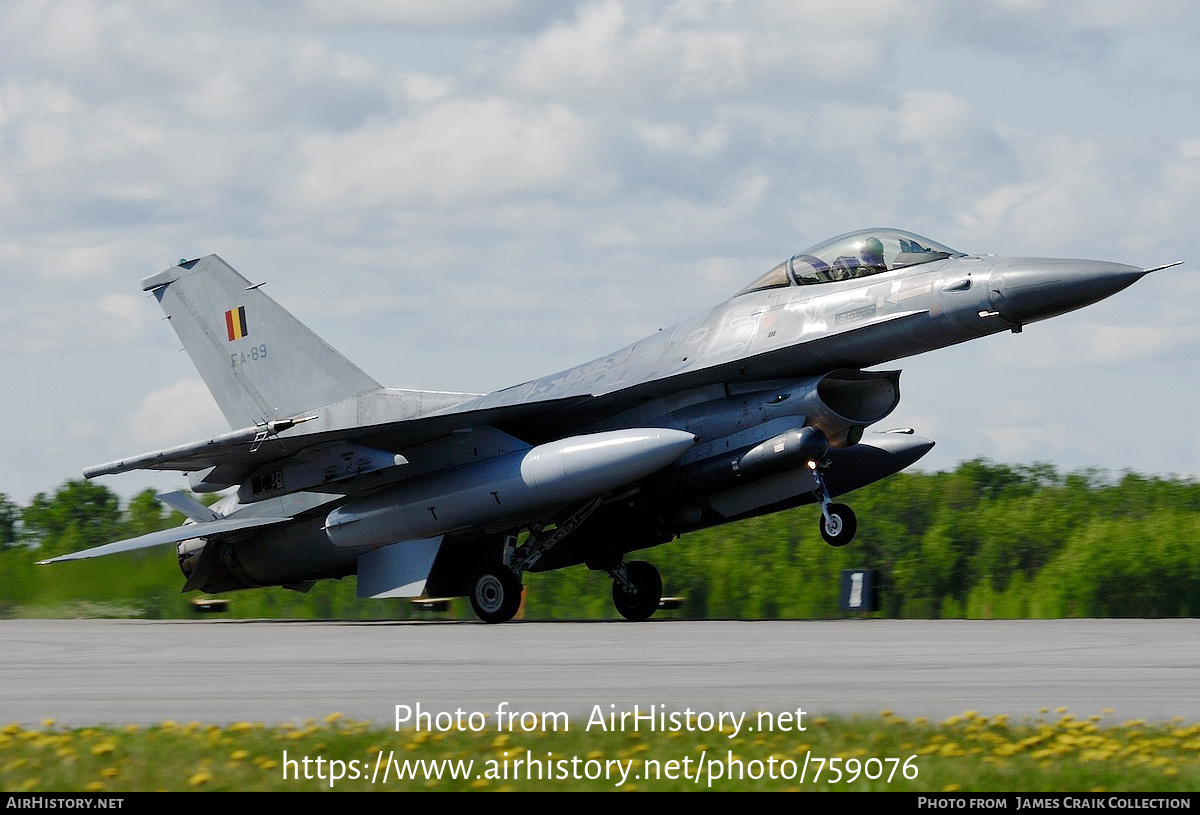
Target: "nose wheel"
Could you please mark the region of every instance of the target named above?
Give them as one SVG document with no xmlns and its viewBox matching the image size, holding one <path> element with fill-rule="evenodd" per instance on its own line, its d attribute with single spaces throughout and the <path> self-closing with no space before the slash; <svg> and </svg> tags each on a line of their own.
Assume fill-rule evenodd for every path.
<svg viewBox="0 0 1200 815">
<path fill-rule="evenodd" d="M 832 546 L 839 547 L 846 545 L 853 539 L 856 533 L 857 523 L 855 514 L 847 505 L 838 503 L 831 503 L 822 508 L 822 517 L 818 519 L 821 534 L 824 540 Z"/>
<path fill-rule="evenodd" d="M 614 605 L 621 616 L 630 621 L 642 621 L 648 619 L 658 609 L 662 594 L 662 581 L 660 573 L 652 564 L 641 561 L 632 561 L 608 571 L 613 578 L 612 596 Z"/>
<path fill-rule="evenodd" d="M 818 520 L 819 530 L 822 537 L 830 546 L 841 547 L 852 541 L 857 531 L 857 519 L 852 509 L 844 504 L 832 502 L 820 471 L 820 466 L 811 461 L 810 468 L 816 487 L 814 493 L 821 507 L 821 516 Z"/>
</svg>

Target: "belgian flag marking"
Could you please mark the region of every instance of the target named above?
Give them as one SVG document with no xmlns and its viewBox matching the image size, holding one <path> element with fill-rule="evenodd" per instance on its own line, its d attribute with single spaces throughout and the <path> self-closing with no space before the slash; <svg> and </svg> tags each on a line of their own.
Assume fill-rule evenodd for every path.
<svg viewBox="0 0 1200 815">
<path fill-rule="evenodd" d="M 225 320 L 229 341 L 233 341 L 244 337 L 248 335 L 245 307 L 243 306 L 225 312 Z"/>
</svg>

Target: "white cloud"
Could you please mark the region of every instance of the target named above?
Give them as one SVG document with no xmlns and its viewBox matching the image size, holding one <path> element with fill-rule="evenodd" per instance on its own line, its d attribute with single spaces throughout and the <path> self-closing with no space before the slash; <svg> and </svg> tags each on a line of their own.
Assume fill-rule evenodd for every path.
<svg viewBox="0 0 1200 815">
<path fill-rule="evenodd" d="M 305 0 L 303 7 L 314 20 L 323 25 L 382 25 L 403 27 L 444 28 L 471 27 L 500 21 L 531 6 L 539 5 L 525 0 L 458 0 L 450 4 L 443 0 Z"/>
<path fill-rule="evenodd" d="M 446 96 L 451 92 L 452 86 L 448 80 L 442 77 L 423 74 L 403 74 L 400 79 L 401 84 L 408 98 L 416 102 L 429 102 Z"/>
<path fill-rule="evenodd" d="M 149 319 L 144 303 L 134 298 L 115 294 L 105 295 L 93 303 L 76 300 L 61 292 L 45 292 L 36 299 L 26 298 L 18 305 L 12 304 L 0 310 L 4 325 L 0 332 L 0 352 L 25 356 L 65 350 L 93 348 L 104 345 L 115 347 L 130 341 L 144 329 Z"/>
<path fill-rule="evenodd" d="M 701 128 L 697 131 L 682 124 L 668 123 L 634 124 L 637 133 L 653 150 L 670 155 L 682 155 L 691 161 L 715 159 L 729 145 L 730 135 L 727 129 L 721 124 Z"/>
<path fill-rule="evenodd" d="M 99 308 L 101 312 L 117 321 L 118 323 L 127 325 L 139 322 L 145 314 L 145 304 L 144 299 L 122 294 L 109 294 L 102 297 L 99 302 Z"/>
<path fill-rule="evenodd" d="M 128 422 L 128 436 L 146 449 L 169 446 L 221 432 L 225 429 L 217 405 L 202 380 L 189 378 L 181 380 L 148 394 Z"/>
<path fill-rule="evenodd" d="M 990 426 L 982 428 L 981 432 L 992 445 L 993 455 L 987 457 L 1002 461 L 1052 461 L 1061 457 L 1064 450 L 1069 448 L 1084 449 L 1092 456 L 1100 456 L 1103 452 L 1095 439 L 1090 439 L 1077 428 L 1060 422 L 1047 422 L 1042 418 L 1026 424 L 1009 424 L 1002 426 Z"/>
<path fill-rule="evenodd" d="M 1182 346 L 1195 346 L 1200 336 L 1200 328 L 1192 326 L 1128 326 L 1102 325 L 1089 328 L 1085 340 L 1075 348 L 1079 352 L 1076 362 L 1085 364 L 1089 363 L 1115 365 L 1141 363 L 1154 359 L 1158 359 Z"/>
<path fill-rule="evenodd" d="M 844 3 L 839 14 L 785 14 L 777 7 L 710 2 L 698 14 L 690 4 L 644 4 L 604 0 L 579 4 L 574 18 L 551 26 L 530 41 L 516 46 L 509 77 L 515 89 L 587 103 L 599 99 L 630 106 L 660 106 L 692 101 L 727 103 L 747 98 L 760 105 L 776 94 L 860 81 L 880 64 L 886 40 L 878 38 L 884 23 L 867 31 L 835 23 L 846 16 Z M 788 103 L 787 96 L 776 96 L 773 101 Z"/>
<path fill-rule="evenodd" d="M 389 205 L 419 206 L 431 204 L 444 207 L 467 201 L 478 203 L 498 196 L 549 193 L 572 197 L 580 182 L 596 180 L 588 165 L 586 124 L 565 107 L 554 105 L 529 108 L 500 99 L 436 101 L 412 117 L 389 122 L 375 122 L 349 133 L 311 135 L 301 146 L 303 167 L 295 190 L 301 202 L 313 210 L 374 208 Z"/>
<path fill-rule="evenodd" d="M 1084 368 L 1104 366 L 1121 370 L 1136 365 L 1145 367 L 1182 352 L 1193 353 L 1200 349 L 1200 328 L 1182 321 L 1167 321 L 1157 324 L 1140 324 L 1126 325 L 1093 323 L 1085 312 L 1073 318 L 1066 326 L 1059 326 L 1052 337 L 1048 336 L 1040 343 L 1038 349 L 1022 360 L 1027 369 L 1046 371 L 1073 367 Z"/>
</svg>

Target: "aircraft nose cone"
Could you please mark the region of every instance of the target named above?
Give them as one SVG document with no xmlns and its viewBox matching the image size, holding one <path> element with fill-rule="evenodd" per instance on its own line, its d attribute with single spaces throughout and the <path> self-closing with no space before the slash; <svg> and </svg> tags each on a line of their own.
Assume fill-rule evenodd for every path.
<svg viewBox="0 0 1200 815">
<path fill-rule="evenodd" d="M 1104 261 L 1026 258 L 1009 260 L 993 271 L 989 285 L 991 307 L 1007 320 L 1021 324 L 1051 317 L 1095 303 L 1124 289 L 1142 277 L 1146 272 L 1136 267 Z"/>
</svg>

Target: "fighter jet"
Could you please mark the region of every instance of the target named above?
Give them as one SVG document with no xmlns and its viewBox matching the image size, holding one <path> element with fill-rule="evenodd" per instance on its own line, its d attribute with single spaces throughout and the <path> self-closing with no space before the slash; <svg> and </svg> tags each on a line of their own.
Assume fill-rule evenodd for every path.
<svg viewBox="0 0 1200 815">
<path fill-rule="evenodd" d="M 625 556 L 700 529 L 807 504 L 820 504 L 819 533 L 834 547 L 851 542 L 857 527 L 852 509 L 832 499 L 898 472 L 921 458 L 934 444 L 907 429 L 865 433 L 892 412 L 899 402 L 899 370 L 866 370 L 914 354 L 1026 325 L 1097 302 L 1154 271 L 1111 262 L 969 255 L 907 231 L 879 228 L 844 234 L 790 257 L 711 310 L 581 366 L 485 395 L 383 388 L 216 255 L 181 262 L 141 283 L 160 304 L 233 430 L 220 436 L 91 467 L 86 478 L 141 469 L 186 472 L 193 492 L 232 491 L 209 508 L 180 491 L 159 498 L 188 517 L 183 526 L 44 561 L 80 559 L 175 543 L 187 590 L 218 592 L 271 585 L 306 591 L 318 580 L 356 575 L 359 597 L 466 596 L 483 622 L 507 622 L 519 608 L 524 574 L 582 564 L 610 575 L 615 608 L 628 620 L 645 620 L 658 608 L 664 586 L 655 566 Z"/>
</svg>

